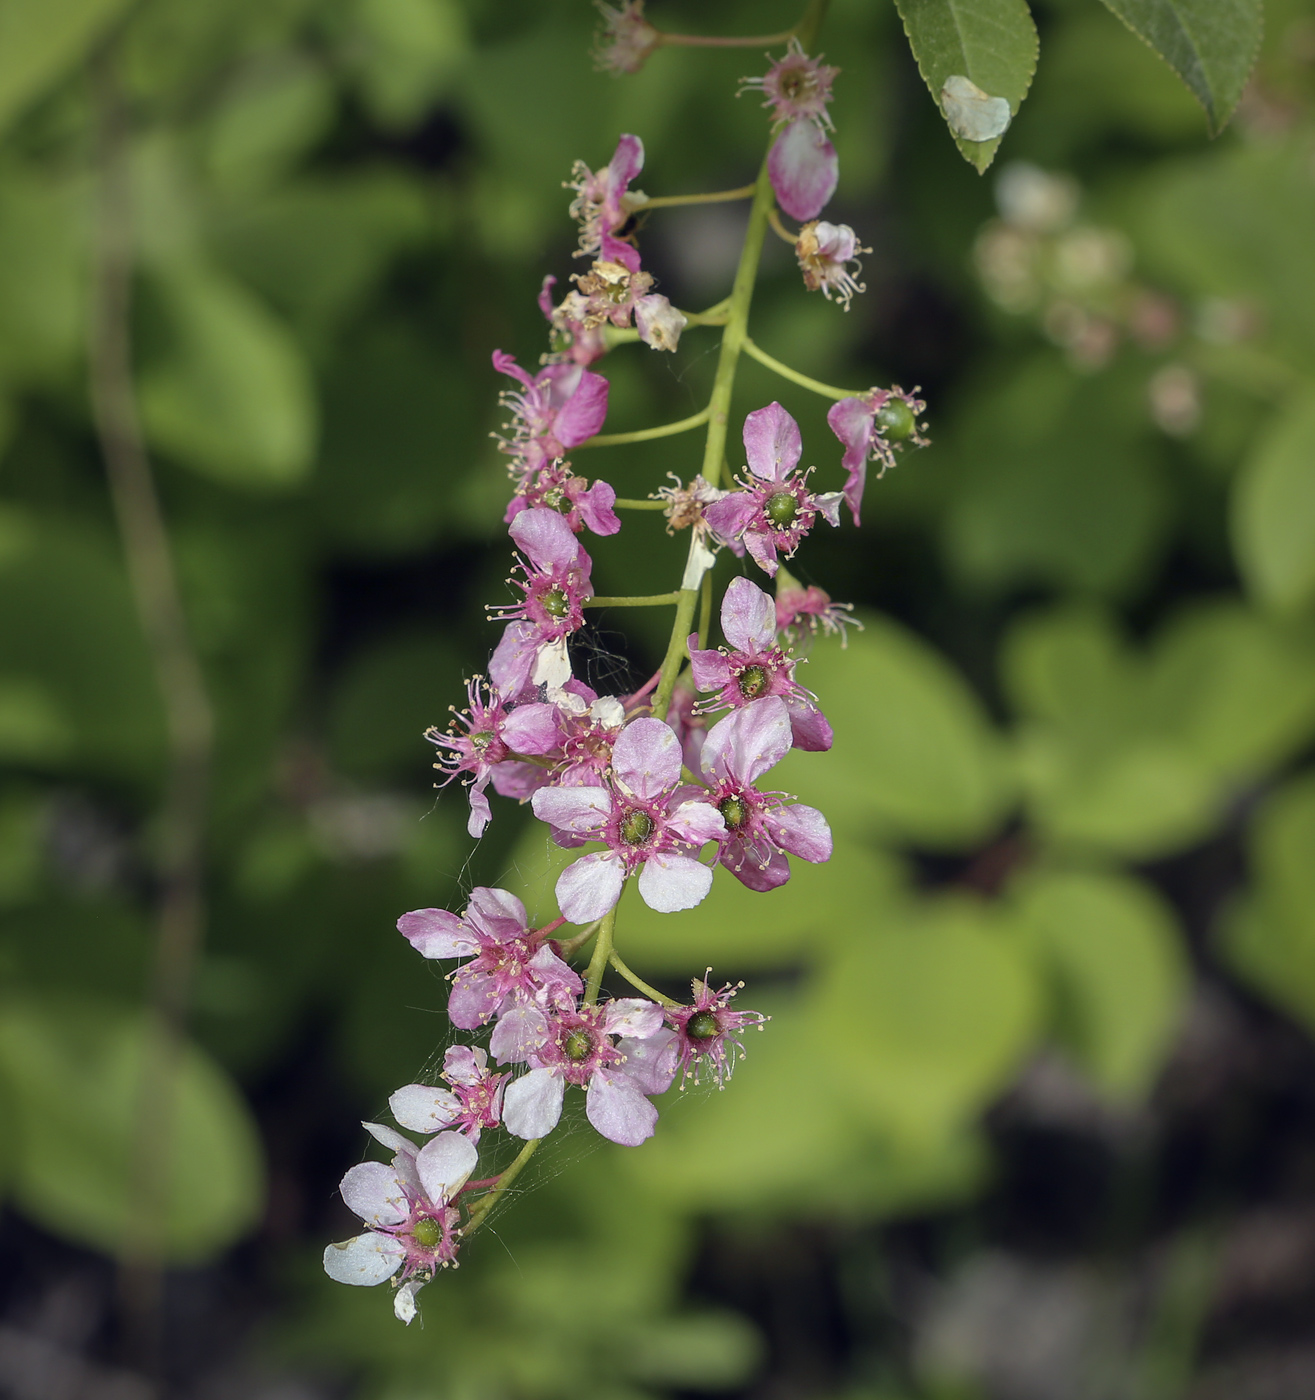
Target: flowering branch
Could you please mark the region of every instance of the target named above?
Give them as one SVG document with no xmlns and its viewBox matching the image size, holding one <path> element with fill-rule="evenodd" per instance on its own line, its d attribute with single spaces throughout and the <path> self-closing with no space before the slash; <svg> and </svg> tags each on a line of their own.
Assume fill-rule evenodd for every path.
<svg viewBox="0 0 1315 1400">
<path fill-rule="evenodd" d="M 752 197 L 756 186 L 752 184 L 730 190 L 699 194 L 648 197 L 638 208 L 644 211 L 657 208 L 710 203 L 731 202 Z"/>
</svg>

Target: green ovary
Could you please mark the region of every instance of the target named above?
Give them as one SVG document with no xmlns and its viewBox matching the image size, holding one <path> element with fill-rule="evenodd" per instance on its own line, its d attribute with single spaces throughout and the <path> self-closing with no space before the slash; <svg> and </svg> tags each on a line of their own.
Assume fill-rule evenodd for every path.
<svg viewBox="0 0 1315 1400">
<path fill-rule="evenodd" d="M 411 1232 L 416 1243 L 425 1248 L 434 1248 L 441 1240 L 441 1229 L 437 1221 L 429 1217 L 425 1217 L 416 1222 Z"/>
<path fill-rule="evenodd" d="M 569 611 L 569 602 L 564 592 L 559 588 L 553 588 L 543 595 L 542 604 L 544 609 L 550 616 L 558 619 L 566 617 Z"/>
<path fill-rule="evenodd" d="M 714 1014 L 708 1011 L 696 1013 L 686 1024 L 686 1033 L 689 1038 L 697 1040 L 704 1040 L 712 1038 L 720 1034 L 720 1027 Z"/>
<path fill-rule="evenodd" d="M 733 795 L 725 798 L 718 804 L 718 808 L 729 830 L 736 830 L 743 826 L 748 818 L 748 811 L 747 806 L 742 797 Z"/>
<path fill-rule="evenodd" d="M 593 1048 L 592 1038 L 586 1030 L 576 1029 L 567 1034 L 563 1042 L 563 1049 L 568 1059 L 577 1063 L 587 1059 Z"/>
<path fill-rule="evenodd" d="M 632 846 L 640 846 L 652 835 L 654 824 L 652 819 L 644 810 L 632 809 L 625 814 L 620 823 L 620 836 L 625 843 Z"/>
<path fill-rule="evenodd" d="M 792 492 L 780 491 L 769 496 L 764 505 L 764 511 L 770 523 L 777 529 L 788 529 L 794 522 L 798 514 L 798 501 Z"/>
<path fill-rule="evenodd" d="M 896 398 L 889 398 L 873 417 L 877 431 L 888 440 L 897 442 L 906 440 L 914 433 L 916 425 L 913 413 L 904 401 Z"/>
</svg>

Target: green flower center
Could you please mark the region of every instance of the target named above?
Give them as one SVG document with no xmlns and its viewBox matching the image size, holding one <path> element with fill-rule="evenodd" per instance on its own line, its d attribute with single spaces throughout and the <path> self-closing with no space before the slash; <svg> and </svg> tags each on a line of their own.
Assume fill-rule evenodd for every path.
<svg viewBox="0 0 1315 1400">
<path fill-rule="evenodd" d="M 769 685 L 769 678 L 766 669 L 759 665 L 750 665 L 739 672 L 737 679 L 742 696 L 747 700 L 759 698 L 767 692 Z"/>
<path fill-rule="evenodd" d="M 792 492 L 778 491 L 767 498 L 764 508 L 768 520 L 776 529 L 787 529 L 793 524 L 798 514 L 798 500 Z"/>
<path fill-rule="evenodd" d="M 697 1012 L 686 1024 L 686 1033 L 689 1038 L 696 1040 L 704 1040 L 714 1038 L 722 1032 L 715 1015 L 709 1011 Z"/>
<path fill-rule="evenodd" d="M 568 1033 L 563 1042 L 563 1049 L 568 1059 L 578 1063 L 588 1058 L 593 1049 L 593 1039 L 585 1029 L 575 1029 Z"/>
<path fill-rule="evenodd" d="M 424 1217 L 415 1223 L 411 1233 L 415 1242 L 425 1248 L 434 1248 L 441 1240 L 441 1229 L 437 1221 L 430 1217 Z"/>
<path fill-rule="evenodd" d="M 903 400 L 893 397 L 886 400 L 874 416 L 874 423 L 877 430 L 882 436 L 891 441 L 904 441 L 914 434 L 916 425 L 913 413 L 909 407 Z"/>
<path fill-rule="evenodd" d="M 470 735 L 471 743 L 476 749 L 481 751 L 487 748 L 494 738 L 493 731 L 478 731 Z"/>
<path fill-rule="evenodd" d="M 722 816 L 728 829 L 735 830 L 743 826 L 748 818 L 748 808 L 742 797 L 734 795 L 724 798 L 718 805 L 718 809 Z"/>
<path fill-rule="evenodd" d="M 563 514 L 569 514 L 571 507 L 571 502 L 562 488 L 558 487 L 552 487 L 544 494 L 543 504 Z"/>
<path fill-rule="evenodd" d="M 641 846 L 652 835 L 654 824 L 649 814 L 639 809 L 632 809 L 623 816 L 620 825 L 620 836 L 625 843 L 632 846 Z"/>
<path fill-rule="evenodd" d="M 566 617 L 569 612 L 569 602 L 562 589 L 555 587 L 543 595 L 542 602 L 545 611 L 552 617 L 560 619 Z"/>
</svg>

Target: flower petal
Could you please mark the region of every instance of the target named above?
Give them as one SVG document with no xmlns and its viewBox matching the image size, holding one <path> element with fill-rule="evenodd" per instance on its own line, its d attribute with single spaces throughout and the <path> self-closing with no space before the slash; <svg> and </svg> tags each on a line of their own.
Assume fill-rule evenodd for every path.
<svg viewBox="0 0 1315 1400">
<path fill-rule="evenodd" d="M 589 1121 L 601 1135 L 621 1145 L 637 1146 L 653 1135 L 659 1112 L 629 1078 L 618 1071 L 600 1070 L 591 1078 L 586 1095 L 586 1113 Z"/>
<path fill-rule="evenodd" d="M 363 1121 L 361 1125 L 374 1138 L 393 1152 L 413 1157 L 417 1149 L 415 1144 L 390 1127 L 373 1122 Z"/>
<path fill-rule="evenodd" d="M 576 563 L 580 553 L 580 545 L 565 519 L 554 509 L 543 507 L 536 507 L 519 513 L 511 524 L 509 532 L 516 545 L 538 570 L 569 569 Z"/>
<path fill-rule="evenodd" d="M 373 1232 L 368 1232 L 343 1242 L 329 1244 L 324 1251 L 323 1264 L 326 1274 L 337 1282 L 359 1286 L 375 1286 L 393 1276 L 401 1266 L 406 1254 L 405 1246 L 393 1237 Z"/>
<path fill-rule="evenodd" d="M 722 541 L 733 542 L 742 534 L 757 512 L 758 506 L 756 497 L 747 491 L 734 491 L 704 508 L 704 518 L 713 534 Z"/>
<path fill-rule="evenodd" d="M 677 1035 L 669 1029 L 659 1029 L 656 1033 L 641 1040 L 624 1038 L 618 1042 L 617 1048 L 626 1057 L 622 1071 L 640 1091 L 646 1095 L 663 1093 L 670 1087 L 678 1066 Z"/>
<path fill-rule="evenodd" d="M 774 402 L 747 415 L 743 430 L 743 439 L 750 470 L 761 479 L 780 482 L 797 464 L 802 452 L 802 439 L 797 423 L 779 402 Z"/>
<path fill-rule="evenodd" d="M 557 415 L 552 431 L 555 438 L 567 449 L 577 446 L 600 431 L 605 420 L 608 406 L 609 381 L 596 373 L 585 371 L 580 375 L 579 385 Z"/>
<path fill-rule="evenodd" d="M 776 696 L 767 696 L 733 712 L 713 726 L 704 743 L 701 759 L 704 773 L 739 784 L 752 784 L 784 757 L 793 744 L 790 713 L 784 700 Z"/>
<path fill-rule="evenodd" d="M 612 798 L 607 789 L 596 786 L 543 788 L 534 793 L 531 804 L 535 816 L 552 826 L 575 835 L 587 837 L 601 832 L 611 814 Z"/>
<path fill-rule="evenodd" d="M 712 885 L 712 870 L 692 858 L 669 854 L 654 854 L 644 865 L 638 881 L 640 894 L 649 906 L 659 912 L 675 912 L 695 907 L 706 897 Z"/>
<path fill-rule="evenodd" d="M 799 749 L 810 752 L 826 752 L 833 746 L 833 729 L 818 706 L 805 696 L 794 695 L 782 698 L 789 712 L 794 744 Z"/>
<path fill-rule="evenodd" d="M 548 1040 L 548 1023 L 543 1013 L 532 1007 L 515 1007 L 500 1018 L 490 1038 L 490 1051 L 500 1063 L 523 1061 Z"/>
<path fill-rule="evenodd" d="M 408 1325 L 418 1314 L 416 1295 L 428 1280 L 421 1278 L 411 1280 L 401 1285 L 394 1294 L 394 1313 L 399 1320 Z"/>
<path fill-rule="evenodd" d="M 743 841 L 724 844 L 720 857 L 721 862 L 747 888 L 760 892 L 777 888 L 789 880 L 791 873 L 788 859 L 784 853 L 760 839 L 755 848 Z"/>
<path fill-rule="evenodd" d="M 783 849 L 813 863 L 821 863 L 830 859 L 833 847 L 832 834 L 828 823 L 822 813 L 811 807 L 801 804 L 792 804 L 772 813 L 766 823 L 769 834 Z"/>
<path fill-rule="evenodd" d="M 399 1225 L 407 1218 L 409 1207 L 404 1190 L 393 1167 L 377 1162 L 365 1162 L 352 1167 L 344 1176 L 340 1184 L 340 1192 L 345 1203 L 368 1224 L 387 1226 Z"/>
<path fill-rule="evenodd" d="M 738 576 L 730 582 L 723 599 L 720 612 L 723 633 L 732 648 L 739 651 L 756 652 L 769 648 L 775 643 L 775 604 L 771 597 L 746 577 Z"/>
<path fill-rule="evenodd" d="M 615 742 L 612 758 L 613 770 L 616 776 L 633 795 L 649 801 L 670 790 L 679 782 L 681 766 L 681 747 L 676 733 L 664 720 L 648 717 L 634 720 L 622 730 Z"/>
<path fill-rule="evenodd" d="M 603 1025 L 608 1034 L 643 1039 L 656 1033 L 662 1026 L 664 1013 L 660 1003 L 642 998 L 628 997 L 614 1000 L 607 1004 L 604 1014 Z"/>
<path fill-rule="evenodd" d="M 389 1099 L 389 1106 L 395 1118 L 402 1126 L 421 1133 L 432 1134 L 446 1127 L 461 1114 L 461 1102 L 448 1090 L 420 1084 L 410 1084 L 396 1091 Z"/>
<path fill-rule="evenodd" d="M 586 924 L 602 917 L 617 904 L 624 881 L 619 862 L 612 852 L 598 852 L 580 858 L 565 869 L 556 882 L 555 891 L 561 913 L 572 924 Z"/>
<path fill-rule="evenodd" d="M 471 1085 L 477 1083 L 487 1071 L 488 1063 L 487 1054 L 483 1048 L 464 1045 L 454 1045 L 449 1047 L 445 1053 L 443 1075 L 456 1084 Z"/>
<path fill-rule="evenodd" d="M 503 1124 L 510 1133 L 527 1140 L 544 1137 L 555 1128 L 560 1118 L 565 1087 L 563 1079 L 548 1068 L 538 1068 L 520 1077 L 507 1086 L 503 1102 Z"/>
<path fill-rule="evenodd" d="M 704 692 L 719 690 L 731 681 L 732 674 L 728 659 L 718 650 L 697 650 L 692 644 L 698 640 L 697 634 L 691 634 L 689 647 L 693 682 L 697 690 Z"/>
<path fill-rule="evenodd" d="M 775 577 L 778 567 L 776 537 L 773 531 L 753 529 L 745 532 L 743 542 L 750 555 L 769 577 Z"/>
<path fill-rule="evenodd" d="M 714 805 L 700 798 L 681 802 L 669 816 L 665 829 L 678 839 L 694 846 L 702 846 L 705 842 L 723 837 L 726 831 L 724 818 Z M 703 791 L 692 787 L 685 791 Z"/>
<path fill-rule="evenodd" d="M 556 706 L 544 703 L 530 703 L 519 706 L 508 715 L 501 728 L 501 734 L 504 741 L 514 752 L 527 755 L 543 755 L 558 747 L 562 739 Z"/>
<path fill-rule="evenodd" d="M 473 1172 L 478 1157 L 477 1150 L 471 1141 L 462 1134 L 448 1131 L 440 1133 L 429 1141 L 417 1154 L 416 1163 L 418 1173 L 426 1194 L 431 1202 L 451 1201 Z"/>
<path fill-rule="evenodd" d="M 768 161 L 769 176 L 781 208 L 793 218 L 804 222 L 816 217 L 834 193 L 838 180 L 838 160 L 834 147 L 810 120 L 802 118 L 793 122 L 782 131 L 769 152 Z"/>
<path fill-rule="evenodd" d="M 478 945 L 470 930 L 459 916 L 449 911 L 436 909 L 423 909 L 405 913 L 397 922 L 398 929 L 423 957 L 434 959 L 468 956 L 478 951 Z"/>
</svg>

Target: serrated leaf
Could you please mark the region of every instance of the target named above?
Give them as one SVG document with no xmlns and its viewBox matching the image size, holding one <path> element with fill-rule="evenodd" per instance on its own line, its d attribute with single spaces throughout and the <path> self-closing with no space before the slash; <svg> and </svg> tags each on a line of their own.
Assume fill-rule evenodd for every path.
<svg viewBox="0 0 1315 1400">
<path fill-rule="evenodd" d="M 1046 873 L 1027 881 L 1021 889 L 1018 909 L 1021 932 L 1041 958 L 1053 981 L 1057 1004 L 1057 1029 L 1063 1042 L 1092 1080 L 1113 1097 L 1130 1098 L 1146 1093 L 1159 1069 L 1182 1012 L 1188 977 L 1186 961 L 1170 912 L 1148 886 L 1122 876 Z"/>
<path fill-rule="evenodd" d="M 1037 62 L 1038 37 L 1027 5 L 1021 0 L 895 0 L 912 50 L 932 97 L 945 112 L 942 95 L 948 79 L 965 77 L 990 98 L 1004 98 L 1013 117 L 1027 94 Z M 981 173 L 991 164 L 1003 136 L 975 142 L 956 134 L 954 138 L 963 156 Z"/>
<path fill-rule="evenodd" d="M 1263 22 L 1260 0 L 1102 0 L 1105 5 L 1174 69 L 1205 110 L 1211 134 L 1218 134 L 1234 112 L 1259 51 Z"/>
<path fill-rule="evenodd" d="M 1294 610 L 1315 600 L 1315 440 L 1315 394 L 1307 392 L 1292 402 L 1244 465 L 1237 481 L 1231 508 L 1231 530 L 1238 563 L 1249 591 L 1262 603 L 1280 610 Z"/>
</svg>

